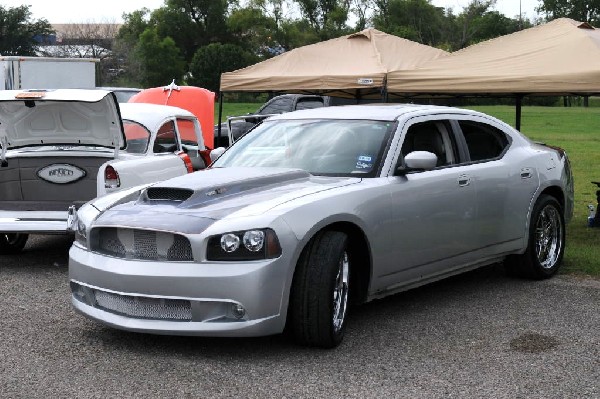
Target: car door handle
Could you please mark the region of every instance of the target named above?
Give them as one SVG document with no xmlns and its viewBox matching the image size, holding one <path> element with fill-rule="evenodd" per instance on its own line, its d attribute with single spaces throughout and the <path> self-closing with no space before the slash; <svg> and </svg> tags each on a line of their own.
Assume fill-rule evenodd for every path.
<svg viewBox="0 0 600 399">
<path fill-rule="evenodd" d="M 468 186 L 470 184 L 471 180 L 469 176 L 465 175 L 461 175 L 458 179 L 458 185 L 462 187 L 464 186 Z"/>
</svg>

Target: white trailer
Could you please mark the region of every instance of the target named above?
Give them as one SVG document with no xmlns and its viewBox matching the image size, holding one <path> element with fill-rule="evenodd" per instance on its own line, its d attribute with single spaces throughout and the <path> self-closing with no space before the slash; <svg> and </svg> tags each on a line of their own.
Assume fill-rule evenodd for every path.
<svg viewBox="0 0 600 399">
<path fill-rule="evenodd" d="M 0 90 L 39 89 L 48 89 L 71 88 L 88 89 L 95 88 L 96 64 L 100 60 L 91 58 L 64 58 L 40 57 L 0 56 Z"/>
</svg>

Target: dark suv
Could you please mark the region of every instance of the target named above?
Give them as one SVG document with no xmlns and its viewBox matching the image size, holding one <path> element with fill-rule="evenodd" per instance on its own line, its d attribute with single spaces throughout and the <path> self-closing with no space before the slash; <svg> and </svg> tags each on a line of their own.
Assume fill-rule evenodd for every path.
<svg viewBox="0 0 600 399">
<path fill-rule="evenodd" d="M 240 137 L 268 115 L 285 113 L 297 110 L 317 108 L 327 106 L 353 103 L 356 100 L 350 100 L 318 95 L 285 94 L 274 97 L 268 101 L 254 113 L 245 115 L 243 119 L 232 120 L 231 124 L 232 134 L 234 141 Z M 229 146 L 227 134 L 227 122 L 221 123 L 221 134 L 220 139 L 218 133 L 218 125 L 215 125 L 214 131 L 215 139 L 214 147 L 225 147 Z"/>
</svg>

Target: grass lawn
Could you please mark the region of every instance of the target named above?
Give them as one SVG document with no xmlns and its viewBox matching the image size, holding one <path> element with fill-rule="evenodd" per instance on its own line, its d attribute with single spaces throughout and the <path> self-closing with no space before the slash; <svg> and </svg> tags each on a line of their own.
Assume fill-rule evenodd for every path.
<svg viewBox="0 0 600 399">
<path fill-rule="evenodd" d="M 573 220 L 567 227 L 567 239 L 566 252 L 562 272 L 587 275 L 600 276 L 600 229 L 587 228 L 588 204 L 596 204 L 596 188 L 590 181 L 600 181 L 600 108 L 564 107 L 543 107 L 527 106 L 522 109 L 521 131 L 531 139 L 564 148 L 570 158 L 575 180 L 575 212 Z M 476 106 L 472 108 L 496 117 L 514 126 L 515 118 L 515 109 L 511 106 Z M 224 103 L 223 118 L 256 111 L 261 104 L 253 103 Z M 215 124 L 218 116 L 216 109 L 215 116 Z"/>
</svg>

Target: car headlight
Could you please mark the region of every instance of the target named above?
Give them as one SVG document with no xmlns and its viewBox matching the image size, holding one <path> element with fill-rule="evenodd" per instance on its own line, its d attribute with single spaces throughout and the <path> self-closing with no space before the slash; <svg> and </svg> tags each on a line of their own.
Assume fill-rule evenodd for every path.
<svg viewBox="0 0 600 399">
<path fill-rule="evenodd" d="M 211 236 L 208 241 L 207 255 L 207 259 L 213 261 L 240 261 L 269 259 L 281 256 L 281 248 L 277 237 L 274 231 L 270 229 L 252 229 L 243 231 L 231 232 L 219 235 Z"/>
<path fill-rule="evenodd" d="M 85 248 L 87 248 L 87 227 L 84 222 L 80 219 L 77 219 L 74 231 L 75 235 L 75 241 L 79 244 Z"/>
<path fill-rule="evenodd" d="M 87 244 L 88 234 L 88 229 L 91 224 L 100 213 L 100 211 L 88 202 L 81 207 L 76 213 L 69 224 L 69 229 L 74 232 L 75 237 L 75 242 L 79 245 L 85 248 L 88 248 L 88 242 Z"/>
</svg>

